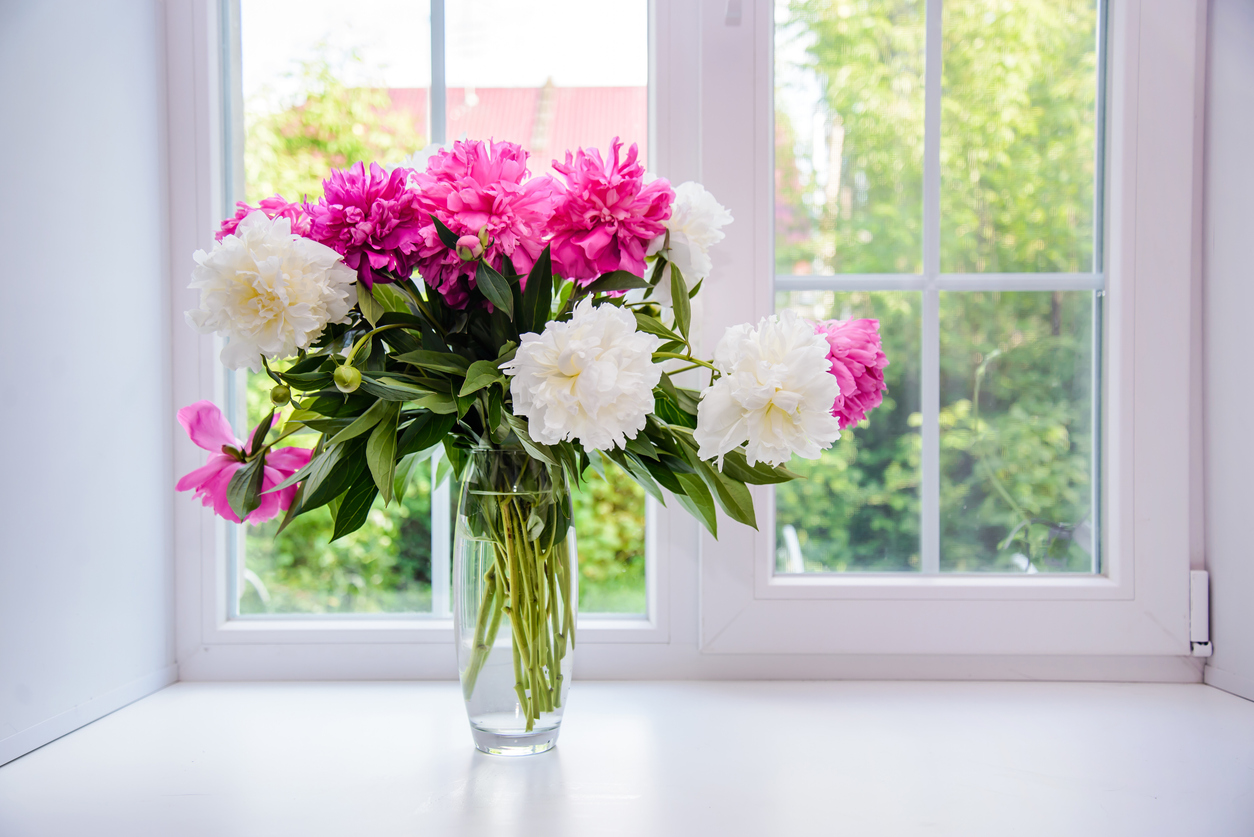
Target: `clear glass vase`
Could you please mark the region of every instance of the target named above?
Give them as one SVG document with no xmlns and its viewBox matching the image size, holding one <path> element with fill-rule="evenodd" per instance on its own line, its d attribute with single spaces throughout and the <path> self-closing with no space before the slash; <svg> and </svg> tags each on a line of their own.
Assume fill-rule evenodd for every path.
<svg viewBox="0 0 1254 837">
<path fill-rule="evenodd" d="M 461 684 L 474 740 L 479 750 L 497 755 L 524 755 L 547 751 L 556 744 L 572 673 L 577 607 L 577 557 L 569 488 L 560 469 L 550 469 L 521 450 L 474 450 L 463 476 L 454 542 L 454 616 Z"/>
</svg>

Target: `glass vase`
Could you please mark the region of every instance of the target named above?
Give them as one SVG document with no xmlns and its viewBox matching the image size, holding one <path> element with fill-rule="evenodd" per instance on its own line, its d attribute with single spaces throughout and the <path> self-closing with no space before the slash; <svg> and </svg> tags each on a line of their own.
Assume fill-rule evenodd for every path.
<svg viewBox="0 0 1254 837">
<path fill-rule="evenodd" d="M 560 468 L 551 468 L 520 450 L 474 450 L 463 475 L 454 540 L 454 613 L 460 680 L 474 740 L 479 750 L 498 755 L 527 755 L 551 750 L 557 740 L 572 673 L 577 609 L 577 557 L 569 488 Z"/>
</svg>

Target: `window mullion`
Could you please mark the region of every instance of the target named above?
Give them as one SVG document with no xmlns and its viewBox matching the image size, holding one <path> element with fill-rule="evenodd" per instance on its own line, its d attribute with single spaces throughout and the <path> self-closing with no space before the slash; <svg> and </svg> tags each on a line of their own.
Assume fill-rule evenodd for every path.
<svg viewBox="0 0 1254 837">
<path fill-rule="evenodd" d="M 430 0 L 431 75 L 430 94 L 429 98 L 431 135 L 428 139 L 429 144 L 443 144 L 447 141 L 446 72 L 445 5 L 444 0 Z"/>
<path fill-rule="evenodd" d="M 923 269 L 921 357 L 921 403 L 922 423 L 921 482 L 920 491 L 921 525 L 920 530 L 921 570 L 925 573 L 939 573 L 939 473 L 940 469 L 939 454 L 939 293 L 937 282 L 940 272 L 940 158 L 942 47 L 941 29 L 943 0 L 927 0 L 926 7 L 924 149 L 923 170 Z"/>
</svg>

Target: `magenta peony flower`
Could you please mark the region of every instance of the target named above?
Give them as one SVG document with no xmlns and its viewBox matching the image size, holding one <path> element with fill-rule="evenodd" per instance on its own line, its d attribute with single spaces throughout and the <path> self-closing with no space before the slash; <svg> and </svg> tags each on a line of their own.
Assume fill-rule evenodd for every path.
<svg viewBox="0 0 1254 837">
<path fill-rule="evenodd" d="M 318 203 L 309 205 L 308 210 L 312 218 L 311 237 L 343 255 L 346 265 L 357 270 L 359 280 L 369 288 L 376 282 L 385 283 L 393 280 L 374 271 L 385 269 L 406 277 L 412 272 L 421 240 L 420 228 L 423 223 L 430 224 L 425 210 L 419 207 L 417 192 L 406 185 L 411 170 L 398 167 L 390 172 L 372 162 L 368 174 L 363 163 L 359 162 L 347 169 L 331 171 L 330 178 L 323 182 L 325 194 Z"/>
<path fill-rule="evenodd" d="M 243 463 L 224 448 L 243 451 L 245 444 L 234 437 L 229 424 L 211 401 L 203 400 L 178 410 L 177 418 L 194 444 L 210 452 L 206 465 L 187 474 L 175 485 L 178 491 L 195 490 L 194 496 L 203 499 L 203 506 L 212 506 L 215 513 L 227 520 L 238 523 L 239 519 L 227 501 L 227 491 L 231 478 Z M 257 524 L 273 518 L 290 507 L 297 489 L 296 484 L 271 494 L 266 492 L 283 482 L 310 461 L 312 451 L 296 446 L 270 450 L 266 455 L 260 506 L 248 516 L 247 523 Z"/>
<path fill-rule="evenodd" d="M 504 273 L 506 259 L 515 271 L 525 277 L 544 248 L 545 225 L 553 211 L 555 185 L 551 178 L 531 178 L 526 165 L 528 154 L 516 143 L 487 141 L 456 141 L 450 151 L 440 150 L 429 158 L 426 171 L 411 173 L 410 184 L 421 192 L 419 201 L 425 212 L 434 215 L 458 237 L 458 248 L 473 259 L 482 254 L 487 263 Z M 466 260 L 440 242 L 435 224 L 425 218 L 419 245 L 417 267 L 429 287 L 438 289 L 450 306 L 463 309 L 475 284 L 475 262 Z"/>
<path fill-rule="evenodd" d="M 291 221 L 291 233 L 309 238 L 311 220 L 303 203 L 291 203 L 281 196 L 277 195 L 261 200 L 259 208 L 268 218 L 285 217 Z M 235 215 L 222 221 L 220 229 L 214 239 L 220 242 L 228 235 L 235 234 L 239 224 L 248 214 L 258 210 L 241 201 L 236 203 L 237 209 Z"/>
<path fill-rule="evenodd" d="M 567 152 L 565 165 L 554 161 L 553 167 L 565 177 L 566 186 L 559 194 L 550 229 L 553 233 L 551 255 L 560 275 L 586 285 L 602 274 L 621 269 L 643 277 L 646 250 L 651 240 L 663 233 L 675 195 L 667 179 L 657 179 L 646 185 L 644 167 L 637 163 L 638 147 L 632 143 L 625 160 L 620 161 L 622 142 L 616 137 L 612 144 L 612 158 L 605 162 L 596 149 Z"/>
<path fill-rule="evenodd" d="M 832 320 L 816 323 L 814 329 L 826 339 L 830 347 L 828 358 L 831 363 L 831 373 L 837 378 L 840 390 L 832 408 L 832 415 L 838 418 L 841 430 L 866 418 L 868 412 L 881 404 L 886 385 L 884 381 L 884 368 L 890 364 L 882 350 L 878 319 L 853 319 L 848 321 Z"/>
</svg>

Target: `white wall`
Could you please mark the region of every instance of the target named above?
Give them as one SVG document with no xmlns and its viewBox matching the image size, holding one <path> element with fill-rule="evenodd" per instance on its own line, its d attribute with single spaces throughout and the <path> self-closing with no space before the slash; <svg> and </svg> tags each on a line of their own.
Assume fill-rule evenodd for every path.
<svg viewBox="0 0 1254 837">
<path fill-rule="evenodd" d="M 1207 563 L 1211 581 L 1211 636 L 1214 652 L 1206 671 L 1206 682 L 1254 700 L 1254 5 L 1247 0 L 1210 0 L 1209 61 L 1206 133 L 1204 307 L 1205 342 L 1206 514 Z"/>
<path fill-rule="evenodd" d="M 0 670 L 0 765 L 174 680 L 171 601 L 172 417 L 169 396 L 170 331 L 165 222 L 164 81 L 161 6 L 156 0 L 0 0 L 0 359 Z"/>
</svg>

